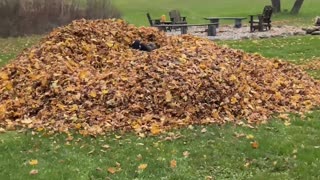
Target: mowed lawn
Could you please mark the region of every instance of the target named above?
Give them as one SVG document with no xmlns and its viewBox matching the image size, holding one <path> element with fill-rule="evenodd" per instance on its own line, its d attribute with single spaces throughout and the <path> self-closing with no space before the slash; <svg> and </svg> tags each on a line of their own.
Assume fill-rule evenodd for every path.
<svg viewBox="0 0 320 180">
<path fill-rule="evenodd" d="M 208 22 L 202 19 L 205 17 L 224 16 L 236 16 L 247 17 L 252 14 L 261 14 L 264 6 L 272 4 L 270 0 L 158 0 L 154 1 L 148 0 L 136 0 L 132 1 L 126 0 L 111 0 L 122 13 L 124 18 L 131 23 L 137 25 L 149 25 L 146 17 L 146 13 L 149 12 L 153 18 L 160 18 L 160 16 L 164 14 L 168 17 L 168 12 L 173 9 L 177 9 L 180 10 L 182 15 L 187 17 L 188 22 L 195 23 Z M 320 4 L 320 0 L 307 0 L 305 1 L 300 14 L 296 16 L 288 15 L 293 5 L 294 0 L 281 0 L 283 10 L 287 11 L 280 15 L 275 15 L 273 19 L 277 21 L 281 24 L 311 24 L 316 16 L 320 14 L 319 10 Z M 233 23 L 230 21 L 226 21 L 223 23 Z M 245 20 L 246 23 L 249 20 Z"/>
<path fill-rule="evenodd" d="M 237 126 L 230 124 L 223 126 L 212 125 L 188 127 L 172 131 L 156 137 L 148 137 L 142 138 L 134 134 L 117 132 L 97 137 L 82 137 L 76 134 L 72 134 L 73 138 L 67 138 L 67 135 L 59 134 L 52 136 L 45 136 L 32 132 L 9 132 L 0 134 L 0 179 L 122 179 L 270 179 L 320 179 L 320 111 L 315 110 L 302 119 L 295 115 L 291 115 L 291 121 L 284 121 L 277 119 L 273 119 L 267 124 L 256 127 Z M 313 36 L 296 37 L 255 40 L 229 41 L 218 41 L 217 43 L 250 52 L 257 53 L 270 58 L 275 57 L 290 61 L 297 64 L 303 64 L 312 60 L 319 60 L 320 38 Z M 40 36 L 33 37 L 0 39 L 0 57 L 4 63 L 13 58 L 24 49 L 39 41 Z M 320 73 L 320 69 L 312 71 Z M 35 175 L 30 175 L 31 171 Z"/>
</svg>

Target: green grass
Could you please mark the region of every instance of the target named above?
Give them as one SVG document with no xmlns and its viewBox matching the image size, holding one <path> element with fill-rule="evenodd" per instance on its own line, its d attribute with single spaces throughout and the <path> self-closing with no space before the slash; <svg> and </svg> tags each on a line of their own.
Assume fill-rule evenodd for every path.
<svg viewBox="0 0 320 180">
<path fill-rule="evenodd" d="M 36 43 L 40 40 L 41 36 L 28 36 L 30 37 L 11 38 L 0 38 L 0 66 L 4 65 L 5 64 L 10 60 L 14 58 L 26 48 L 28 48 Z"/>
<path fill-rule="evenodd" d="M 251 40 L 229 41 L 218 41 L 218 43 L 223 45 L 227 45 L 232 48 L 241 49 L 247 52 L 252 53 L 259 53 L 266 57 L 273 58 L 277 58 L 289 61 L 296 64 L 301 64 L 305 63 L 310 60 L 317 58 L 318 60 L 320 57 L 320 51 L 319 53 L 320 45 L 320 36 L 309 36 L 301 36 L 282 38 L 263 39 L 257 40 Z"/>
<path fill-rule="evenodd" d="M 96 137 L 82 137 L 74 134 L 74 139 L 70 142 L 66 140 L 66 135 L 43 136 L 29 132 L 11 132 L 0 134 L 0 179 L 145 179 L 207 179 L 211 177 L 215 179 L 320 179 L 320 120 L 320 110 L 311 113 L 303 120 L 297 116 L 291 115 L 291 126 L 279 120 L 273 120 L 269 123 L 255 128 L 243 127 L 231 125 L 221 126 L 214 125 L 174 130 L 158 137 L 151 137 L 141 138 L 133 134 L 112 134 Z M 225 44 L 234 48 L 242 49 L 248 52 L 256 52 L 268 57 L 278 57 L 302 65 L 307 59 L 320 59 L 319 48 L 319 37 L 305 36 L 282 38 L 255 40 L 229 41 L 216 41 L 220 44 Z M 23 49 L 38 41 L 39 37 L 7 39 L 0 39 L 0 57 L 6 57 L 6 61 L 15 56 Z M 111 174 L 106 170 L 112 166 L 119 170 L 115 174 Z M 236 137 L 235 134 L 254 135 L 252 140 L 245 137 Z M 140 164 L 148 164 L 147 168 L 142 171 L 137 170 Z M 251 144 L 254 140 L 260 144 L 257 149 L 252 148 Z M 164 139 L 169 136 L 175 136 L 180 138 L 172 141 Z M 32 159 L 38 160 L 38 164 L 33 166 L 28 163 Z M 177 168 L 171 168 L 170 163 L 174 159 L 177 163 Z M 39 171 L 37 175 L 28 175 L 33 168 Z M 320 74 L 320 70 L 314 70 L 311 74 Z M 183 156 L 184 151 L 190 153 L 189 157 Z M 206 132 L 200 132 L 205 128 Z M 104 148 L 106 144 L 110 148 Z"/>
<path fill-rule="evenodd" d="M 229 125 L 220 127 L 214 125 L 203 127 L 194 127 L 194 129 L 184 129 L 173 131 L 173 135 L 181 137 L 173 141 L 165 140 L 168 134 L 157 137 L 140 138 L 131 134 L 123 134 L 119 140 L 115 134 L 95 138 L 75 136 L 73 140 L 69 142 L 65 140 L 66 136 L 62 135 L 57 135 L 53 137 L 45 137 L 28 133 L 19 133 L 13 132 L 0 135 L 0 179 L 48 179 L 92 179 L 131 179 L 204 179 L 209 176 L 219 179 L 319 179 L 320 155 L 320 127 L 320 112 L 313 112 L 303 121 L 294 116 L 291 125 L 287 126 L 278 120 L 254 129 Z M 106 169 L 116 167 L 118 162 L 121 170 L 111 175 Z M 141 164 L 148 164 L 147 168 L 139 173 L 138 167 Z M 253 140 L 245 137 L 236 137 L 236 134 L 253 135 Z M 258 142 L 260 146 L 255 150 L 251 145 L 252 140 Z M 33 159 L 38 160 L 38 165 L 32 166 L 28 162 Z M 28 175 L 32 169 L 36 169 L 40 172 L 36 175 Z M 171 168 L 170 163 L 174 159 L 177 163 L 176 168 Z M 183 152 L 188 152 L 190 156 L 184 157 Z M 201 132 L 204 127 L 208 132 Z M 109 148 L 103 148 L 106 144 Z"/>
<path fill-rule="evenodd" d="M 205 22 L 202 17 L 215 16 L 242 16 L 247 17 L 251 14 L 260 14 L 264 6 L 270 4 L 271 0 L 188 0 L 190 1 L 182 0 L 159 0 L 155 1 L 147 0 L 135 0 L 134 2 L 127 0 L 111 0 L 120 10 L 123 14 L 124 19 L 125 19 L 131 23 L 138 25 L 148 25 L 146 16 L 146 12 L 150 12 L 153 18 L 160 18 L 160 16 L 164 14 L 168 17 L 168 11 L 175 9 L 179 9 L 182 15 L 187 17 L 188 22 L 195 23 Z M 314 7 L 320 7 L 320 0 L 306 0 L 302 8 L 301 13 L 297 16 L 292 16 L 287 13 L 282 13 L 284 14 L 274 16 L 275 20 L 280 21 L 285 24 L 311 24 L 316 15 L 320 15 L 318 9 Z M 282 8 L 290 11 L 294 1 L 292 0 L 282 0 Z M 229 21 L 225 21 L 228 23 L 233 23 Z"/>
</svg>

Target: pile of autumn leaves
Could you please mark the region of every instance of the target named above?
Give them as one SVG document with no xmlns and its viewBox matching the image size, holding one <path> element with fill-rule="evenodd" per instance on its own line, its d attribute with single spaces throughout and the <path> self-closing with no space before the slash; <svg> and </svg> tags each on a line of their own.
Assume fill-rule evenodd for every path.
<svg viewBox="0 0 320 180">
<path fill-rule="evenodd" d="M 290 112 L 305 112 L 320 104 L 320 83 L 310 77 L 300 69 L 288 63 L 264 58 L 256 54 L 248 54 L 241 51 L 219 46 L 211 41 L 187 35 L 169 37 L 153 28 L 138 28 L 119 20 L 100 20 L 94 21 L 78 20 L 67 26 L 55 30 L 42 40 L 40 44 L 26 51 L 0 70 L 0 127 L 8 130 L 22 127 L 50 133 L 74 130 L 83 135 L 103 134 L 108 131 L 119 130 L 132 130 L 138 133 L 148 133 L 157 134 L 167 129 L 193 124 L 220 123 L 230 122 L 239 123 L 243 121 L 250 123 L 258 123 L 265 122 L 273 113 Z M 160 48 L 151 52 L 147 52 L 131 49 L 130 44 L 135 40 L 141 40 L 146 43 L 151 42 L 158 44 Z"/>
</svg>

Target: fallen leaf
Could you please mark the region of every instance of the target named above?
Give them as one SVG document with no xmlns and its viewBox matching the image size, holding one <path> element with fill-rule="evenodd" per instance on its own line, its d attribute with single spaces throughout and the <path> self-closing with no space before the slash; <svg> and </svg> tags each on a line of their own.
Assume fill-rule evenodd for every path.
<svg viewBox="0 0 320 180">
<path fill-rule="evenodd" d="M 110 147 L 110 146 L 106 144 L 102 146 L 102 148 L 107 149 L 111 148 Z"/>
<path fill-rule="evenodd" d="M 29 172 L 30 175 L 34 175 L 38 174 L 38 170 L 34 169 Z"/>
<path fill-rule="evenodd" d="M 151 126 L 151 130 L 150 130 L 153 135 L 157 135 L 160 134 L 161 130 L 159 126 L 160 125 L 155 124 Z"/>
<path fill-rule="evenodd" d="M 252 148 L 254 149 L 258 149 L 259 147 L 259 146 L 258 142 L 255 141 L 251 143 Z"/>
<path fill-rule="evenodd" d="M 34 159 L 29 161 L 29 165 L 32 165 L 33 166 L 38 164 L 38 160 Z"/>
<path fill-rule="evenodd" d="M 188 151 L 184 151 L 183 154 L 184 157 L 187 158 L 189 157 L 190 153 Z"/>
<path fill-rule="evenodd" d="M 201 133 L 206 133 L 207 131 L 206 127 L 205 129 L 204 127 L 201 131 Z"/>
<path fill-rule="evenodd" d="M 109 173 L 114 174 L 116 173 L 116 168 L 112 167 L 109 167 L 107 170 Z"/>
<path fill-rule="evenodd" d="M 146 164 L 141 164 L 138 166 L 138 170 L 142 171 L 146 169 L 148 165 Z"/>
<path fill-rule="evenodd" d="M 170 167 L 172 168 L 176 168 L 177 167 L 177 163 L 176 160 L 171 160 L 170 163 Z"/>
<path fill-rule="evenodd" d="M 251 134 L 249 134 L 245 137 L 250 140 L 254 139 L 254 136 Z"/>
</svg>

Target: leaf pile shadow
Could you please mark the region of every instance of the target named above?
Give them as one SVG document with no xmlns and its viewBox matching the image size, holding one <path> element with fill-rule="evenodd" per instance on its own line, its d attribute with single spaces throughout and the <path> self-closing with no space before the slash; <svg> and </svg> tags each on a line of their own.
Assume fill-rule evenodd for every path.
<svg viewBox="0 0 320 180">
<path fill-rule="evenodd" d="M 115 130 L 132 130 L 138 133 L 150 132 L 154 134 L 160 133 L 164 130 L 191 124 L 222 123 L 230 122 L 239 123 L 243 120 L 253 123 L 260 123 L 266 121 L 273 112 L 305 112 L 320 104 L 320 84 L 296 66 L 276 60 L 269 60 L 257 54 L 248 54 L 242 51 L 219 46 L 211 41 L 187 35 L 169 37 L 153 28 L 138 28 L 119 20 L 98 20 L 92 21 L 78 20 L 67 26 L 59 28 L 50 33 L 38 46 L 24 52 L 15 60 L 0 69 L 0 127 L 7 129 L 14 129 L 18 127 L 35 129 L 39 131 L 44 130 L 49 133 L 64 132 L 75 130 L 84 135 L 96 135 Z M 161 47 L 151 52 L 138 51 L 130 48 L 130 44 L 137 39 L 147 43 L 152 42 L 157 44 Z"/>
</svg>

